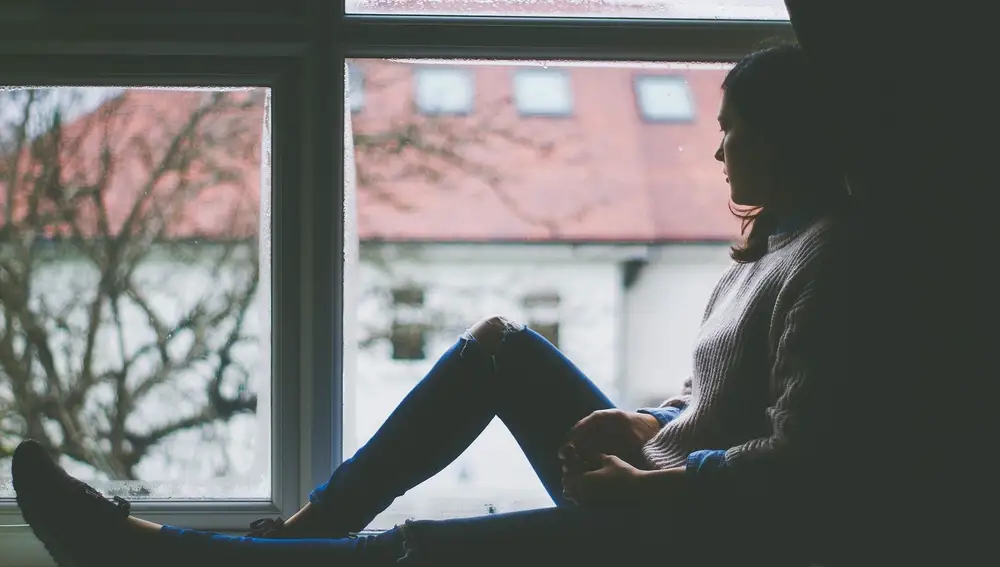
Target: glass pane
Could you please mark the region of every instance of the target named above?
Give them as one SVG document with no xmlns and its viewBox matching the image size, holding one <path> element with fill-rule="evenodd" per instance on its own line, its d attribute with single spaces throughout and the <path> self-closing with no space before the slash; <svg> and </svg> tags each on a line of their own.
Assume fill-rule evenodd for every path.
<svg viewBox="0 0 1000 567">
<path fill-rule="evenodd" d="M 47 447 L 71 472 L 111 493 L 150 499 L 220 498 L 261 499 L 270 497 L 270 371 L 269 230 L 266 224 L 270 171 L 262 149 L 267 139 L 266 90 L 193 90 L 68 87 L 0 90 L 0 452 L 1 462 L 23 438 L 34 438 Z M 0 497 L 13 497 L 9 478 L 0 477 Z M 9 474 L 9 464 L 0 462 L 0 475 Z"/>
<path fill-rule="evenodd" d="M 344 332 L 353 339 L 345 348 L 345 452 L 348 457 L 361 447 L 469 324 L 496 312 L 529 325 L 559 348 L 622 408 L 654 405 L 679 392 L 690 369 L 692 348 L 709 293 L 729 261 L 728 250 L 741 225 L 729 210 L 729 194 L 721 164 L 713 158 L 721 137 L 716 119 L 726 65 L 684 64 L 399 61 L 360 59 L 350 63 L 363 71 L 365 107 L 349 116 L 347 165 L 349 298 Z M 463 516 L 552 505 L 516 442 L 500 421 L 494 420 L 466 452 L 428 481 L 397 500 L 371 527 L 389 527 L 408 518 Z M 461 71 L 474 95 L 474 109 L 467 115 L 445 115 L 425 111 L 414 100 L 418 79 L 427 68 Z M 571 99 L 572 112 L 561 115 L 524 113 L 519 106 L 523 76 L 531 76 L 530 88 L 553 90 L 532 95 L 549 109 Z M 670 119 L 648 120 L 642 105 Z M 689 113 L 678 120 L 681 100 Z M 444 101 L 454 94 L 436 93 Z"/>
<path fill-rule="evenodd" d="M 577 17 L 645 18 L 754 20 L 787 20 L 788 16 L 783 0 L 346 0 L 347 13 L 410 15 L 522 16 Z"/>
</svg>

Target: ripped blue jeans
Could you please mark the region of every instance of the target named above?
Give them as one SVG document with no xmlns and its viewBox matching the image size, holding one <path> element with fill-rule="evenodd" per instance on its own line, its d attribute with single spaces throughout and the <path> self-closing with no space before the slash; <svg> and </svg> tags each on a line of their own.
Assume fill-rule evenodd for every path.
<svg viewBox="0 0 1000 567">
<path fill-rule="evenodd" d="M 515 438 L 557 507 L 463 519 L 413 521 L 377 536 L 320 540 L 268 540 L 220 536 L 165 527 L 167 534 L 195 543 L 205 552 L 215 549 L 217 558 L 242 563 L 296 561 L 300 564 L 376 565 L 402 563 L 475 566 L 488 562 L 523 562 L 557 556 L 559 565 L 597 564 L 638 554 L 646 542 L 659 543 L 659 538 L 636 537 L 646 528 L 652 528 L 665 513 L 655 509 L 646 520 L 634 513 L 619 517 L 620 512 L 594 512 L 566 502 L 561 493 L 561 465 L 557 453 L 573 424 L 594 411 L 614 407 L 611 401 L 555 347 L 530 329 L 507 322 L 499 347 L 493 353 L 467 333 L 456 342 L 402 401 L 368 442 L 334 471 L 330 479 L 311 493 L 309 501 L 325 510 L 331 529 L 339 533 L 360 532 L 398 497 L 448 466 L 481 434 L 494 417 L 499 417 Z"/>
<path fill-rule="evenodd" d="M 336 522 L 337 531 L 358 531 L 364 528 L 397 497 L 443 470 L 468 448 L 497 416 L 513 435 L 553 501 L 558 505 L 565 505 L 561 485 L 561 464 L 556 454 L 574 423 L 596 410 L 614 407 L 611 401 L 559 351 L 534 331 L 510 324 L 497 352 L 493 355 L 467 333 L 441 357 L 424 378 L 407 395 L 368 442 L 336 469 L 328 482 L 313 490 L 310 501 L 327 509 Z"/>
</svg>

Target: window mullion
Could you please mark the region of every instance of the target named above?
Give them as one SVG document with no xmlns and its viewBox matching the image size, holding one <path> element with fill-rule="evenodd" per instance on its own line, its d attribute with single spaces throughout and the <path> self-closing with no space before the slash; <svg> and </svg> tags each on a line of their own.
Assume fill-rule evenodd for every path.
<svg viewBox="0 0 1000 567">
<path fill-rule="evenodd" d="M 300 356 L 301 408 L 299 445 L 300 479 L 300 500 L 304 499 L 312 487 L 328 478 L 332 468 L 342 457 L 343 397 L 343 346 L 344 206 L 344 117 L 345 59 L 333 38 L 339 35 L 337 28 L 343 16 L 341 3 L 316 0 L 311 3 L 315 13 L 310 29 L 310 50 L 305 60 L 305 104 L 299 119 L 307 138 L 305 161 L 306 181 L 299 192 L 301 210 L 299 229 L 302 282 L 300 286 Z"/>
</svg>

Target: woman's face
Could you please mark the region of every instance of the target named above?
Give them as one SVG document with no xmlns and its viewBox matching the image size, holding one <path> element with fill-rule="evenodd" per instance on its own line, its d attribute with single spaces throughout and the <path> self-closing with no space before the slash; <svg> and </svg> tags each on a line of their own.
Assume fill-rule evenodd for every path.
<svg viewBox="0 0 1000 567">
<path fill-rule="evenodd" d="M 726 94 L 724 93 L 718 119 L 722 133 L 722 139 L 714 157 L 724 164 L 723 172 L 730 187 L 730 196 L 733 203 L 741 206 L 758 207 L 767 203 L 774 185 L 773 175 L 776 163 L 770 147 L 751 131 L 729 102 Z"/>
</svg>

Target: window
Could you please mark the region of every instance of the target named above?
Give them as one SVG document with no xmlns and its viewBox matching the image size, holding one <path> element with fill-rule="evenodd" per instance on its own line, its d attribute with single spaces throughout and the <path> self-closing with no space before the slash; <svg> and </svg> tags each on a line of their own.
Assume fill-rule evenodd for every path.
<svg viewBox="0 0 1000 567">
<path fill-rule="evenodd" d="M 393 289 L 392 294 L 394 309 L 394 316 L 390 336 L 392 348 L 392 359 L 405 361 L 416 360 L 422 360 L 426 357 L 425 352 L 425 324 L 423 320 L 424 302 L 424 292 L 421 288 L 414 286 Z"/>
<path fill-rule="evenodd" d="M 472 73 L 465 69 L 441 67 L 423 67 L 416 70 L 416 104 L 421 113 L 432 115 L 443 114 L 465 114 L 472 111 L 474 104 L 474 85 Z"/>
<path fill-rule="evenodd" d="M 641 118 L 631 94 L 634 74 L 697 76 L 717 85 L 719 68 L 693 61 L 726 63 L 773 36 L 793 37 L 779 0 L 615 3 L 593 0 L 578 2 L 400 2 L 348 0 L 346 18 L 335 2 L 285 3 L 280 10 L 249 3 L 148 1 L 124 11 L 104 0 L 64 8 L 61 18 L 102 21 L 63 38 L 45 15 L 0 14 L 0 22 L 10 28 L 0 49 L 8 97 L 25 97 L 26 85 L 67 97 L 59 114 L 38 101 L 28 137 L 32 151 L 18 154 L 11 141 L 17 106 L 0 108 L 0 181 L 12 178 L 11 158 L 38 160 L 62 144 L 60 173 L 36 167 L 29 189 L 41 197 L 31 221 L 49 224 L 31 240 L 2 241 L 2 252 L 30 250 L 44 284 L 33 290 L 32 314 L 46 316 L 48 334 L 65 335 L 88 321 L 69 301 L 115 293 L 100 315 L 101 340 L 89 372 L 111 384 L 121 373 L 122 356 L 150 342 L 167 344 L 166 358 L 149 357 L 129 368 L 129 380 L 157 377 L 139 422 L 128 424 L 132 444 L 120 463 L 63 461 L 107 492 L 128 495 L 141 518 L 205 529 L 241 532 L 253 518 L 292 514 L 315 485 L 372 433 L 414 382 L 381 378 L 396 375 L 418 380 L 472 320 L 493 312 L 507 314 L 536 325 L 559 324 L 548 336 L 623 406 L 670 393 L 661 382 L 622 378 L 674 375 L 684 370 L 692 328 L 703 307 L 704 279 L 717 276 L 731 232 L 715 220 L 674 215 L 625 227 L 642 249 L 608 237 L 607 208 L 655 202 L 633 192 L 648 185 L 630 177 L 654 154 L 631 137 L 609 138 L 618 123 Z M 135 199 L 151 178 L 150 165 L 191 112 L 185 100 L 232 105 L 232 113 L 205 112 L 206 125 L 179 147 L 196 175 L 167 174 L 146 196 L 156 207 L 137 209 L 145 222 L 132 226 L 149 246 L 129 246 L 137 292 L 98 286 L 86 247 L 102 239 L 75 238 L 62 210 L 92 231 L 94 218 L 80 200 L 98 184 L 78 174 L 101 168 L 100 130 L 70 131 L 81 120 L 114 106 L 120 97 L 146 96 L 141 105 L 113 113 L 128 142 L 111 150 L 131 155 L 108 187 Z M 549 504 L 504 429 L 493 423 L 460 461 L 401 499 L 370 526 L 377 529 L 414 517 L 469 515 Z M 8 368 L 0 379 L 0 567 L 48 564 L 13 501 L 5 457 L 25 433 Z M 384 266 L 406 273 L 400 281 L 420 281 L 425 297 L 419 318 L 397 320 L 400 325 L 422 325 L 424 359 L 393 361 L 386 339 L 363 350 L 359 322 L 368 321 L 385 337 L 396 321 L 385 300 Z M 510 77 L 523 68 L 560 71 L 569 77 L 573 120 L 522 120 Z M 222 397 L 227 415 L 195 430 L 160 436 L 183 411 L 190 417 Z M 547 323 L 529 312 L 521 299 L 540 290 L 559 293 L 558 319 Z M 700 155 L 718 139 L 698 122 L 715 110 L 692 116 L 691 138 L 682 139 L 684 156 Z M 94 405 L 76 418 L 93 417 L 92 453 L 98 461 L 109 452 L 103 429 L 115 424 Z M 638 254 L 650 257 L 628 294 L 621 290 L 619 265 Z M 64 341 L 55 370 L 82 375 L 80 345 Z M 677 322 L 654 339 L 606 323 L 623 312 L 632 327 Z M 661 171 L 684 172 L 679 152 L 660 149 Z M 345 57 L 356 63 L 347 108 L 344 104 Z M 235 331 L 237 343 L 220 374 L 221 351 Z M 205 355 L 188 373 L 175 368 L 200 349 Z M 368 65 L 398 65 L 406 74 L 376 73 Z M 689 81 L 692 101 L 705 108 L 698 81 Z M 73 442 L 46 422 L 52 443 Z M 701 244 L 670 247 L 679 233 Z M 616 171 L 615 184 L 598 183 L 604 170 Z M 658 241 L 657 225 L 680 231 Z M 684 212 L 685 196 L 678 195 L 670 210 Z M 437 18 L 447 15 L 495 15 L 499 18 Z M 107 388 L 95 388 L 96 401 L 109 400 Z M 163 128 L 144 128 L 141 121 L 154 117 Z M 699 199 L 724 188 L 699 187 Z M 366 292 L 383 290 L 380 301 L 369 302 Z M 593 144 L 594 133 L 605 133 L 605 146 Z M 38 370 L 37 388 L 52 386 Z M 138 40 L 158 47 L 137 53 Z M 646 65 L 643 60 L 678 61 L 674 64 Z M 374 249 L 397 251 L 373 259 Z M 506 15 L 550 17 L 504 20 Z M 122 223 L 122 208 L 108 214 Z M 328 20 L 331 33 L 316 32 Z"/>
<path fill-rule="evenodd" d="M 520 69 L 514 72 L 513 81 L 515 103 L 519 112 L 524 115 L 557 116 L 566 116 L 572 113 L 573 99 L 569 74 L 555 69 Z"/>
<path fill-rule="evenodd" d="M 649 122 L 691 122 L 694 118 L 694 105 L 686 81 L 680 76 L 659 76 L 639 75 L 635 81 L 636 99 L 641 114 Z"/>
<path fill-rule="evenodd" d="M 408 287 L 397 288 L 392 290 L 392 295 L 393 303 L 398 307 L 422 307 L 424 304 L 424 291 L 420 287 L 414 286 L 406 286 Z"/>
<path fill-rule="evenodd" d="M 33 436 L 86 479 L 132 498 L 181 499 L 210 495 L 233 498 L 270 498 L 268 367 L 270 309 L 258 273 L 268 269 L 266 243 L 260 237 L 261 184 L 260 177 L 264 103 L 255 90 L 210 91 L 64 87 L 12 89 L 0 92 L 0 141 L 5 157 L 38 174 L 0 173 L 0 183 L 19 205 L 3 205 L 4 255 L 0 307 L 1 335 L 19 345 L 0 357 L 0 441 L 5 445 Z M 43 412 L 32 411 L 55 395 L 59 405 Z M 59 383 L 63 392 L 31 385 Z M 38 247 L 35 235 L 44 236 L 47 246 Z"/>
<path fill-rule="evenodd" d="M 348 75 L 347 79 L 348 85 L 348 95 L 349 107 L 352 112 L 360 112 L 365 107 L 365 80 L 363 70 L 355 64 L 348 63 Z"/>
<path fill-rule="evenodd" d="M 392 358 L 395 360 L 422 360 L 426 357 L 425 352 L 425 343 L 424 330 L 423 326 L 417 323 L 404 323 L 394 322 L 391 334 L 392 350 Z"/>
<path fill-rule="evenodd" d="M 523 306 L 526 313 L 528 326 L 544 337 L 551 343 L 558 348 L 559 344 L 559 317 L 560 297 L 557 292 L 537 292 L 525 296 L 523 300 Z"/>
</svg>

